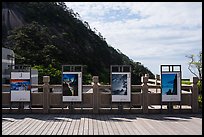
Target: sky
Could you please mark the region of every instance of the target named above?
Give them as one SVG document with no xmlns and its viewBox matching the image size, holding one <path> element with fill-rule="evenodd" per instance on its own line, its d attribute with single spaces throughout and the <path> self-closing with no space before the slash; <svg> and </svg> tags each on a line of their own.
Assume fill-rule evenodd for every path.
<svg viewBox="0 0 204 137">
<path fill-rule="evenodd" d="M 198 55 L 201 50 L 202 52 L 202 2 L 66 2 L 67 7 L 71 8 L 74 12 L 79 14 L 79 19 L 87 22 L 93 31 L 100 32 L 108 44 L 116 49 L 118 49 L 124 54 L 136 62 L 141 62 L 141 64 L 148 68 L 152 73 L 161 75 L 160 65 L 181 65 L 182 79 L 192 79 L 193 75 L 188 69 L 188 63 L 190 60 L 185 56 L 190 54 Z"/>
</svg>

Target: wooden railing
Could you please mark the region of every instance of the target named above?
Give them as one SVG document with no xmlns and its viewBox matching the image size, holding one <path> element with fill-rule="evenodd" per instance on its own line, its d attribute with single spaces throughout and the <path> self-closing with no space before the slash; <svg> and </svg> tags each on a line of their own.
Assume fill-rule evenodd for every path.
<svg viewBox="0 0 204 137">
<path fill-rule="evenodd" d="M 131 102 L 117 103 L 111 101 L 111 85 L 101 85 L 98 83 L 99 79 L 97 75 L 93 77 L 93 85 L 83 85 L 82 88 L 83 90 L 88 89 L 92 89 L 91 92 L 82 92 L 82 102 L 62 102 L 62 92 L 50 92 L 50 89 L 61 88 L 63 85 L 49 85 L 49 76 L 44 76 L 43 79 L 44 84 L 40 85 L 32 85 L 32 88 L 36 88 L 40 89 L 41 88 L 43 92 L 31 92 L 31 103 L 10 103 L 10 92 L 6 92 L 2 91 L 2 112 L 5 113 L 66 113 L 96 113 L 94 114 L 103 113 L 163 113 L 171 112 L 176 113 L 199 113 L 198 100 L 198 89 L 197 84 L 198 80 L 195 76 L 193 79 L 193 84 L 189 85 L 181 86 L 181 90 L 186 90 L 189 92 L 182 92 L 181 97 L 181 102 L 176 102 L 172 103 L 174 109 L 169 112 L 168 103 L 161 102 L 161 92 L 152 92 L 152 90 L 160 90 L 162 85 L 154 85 L 148 84 L 149 80 L 148 75 L 141 77 L 142 85 L 131 85 Z M 5 88 L 9 88 L 9 85 L 2 84 L 2 90 Z M 163 106 L 164 108 L 160 107 Z"/>
</svg>

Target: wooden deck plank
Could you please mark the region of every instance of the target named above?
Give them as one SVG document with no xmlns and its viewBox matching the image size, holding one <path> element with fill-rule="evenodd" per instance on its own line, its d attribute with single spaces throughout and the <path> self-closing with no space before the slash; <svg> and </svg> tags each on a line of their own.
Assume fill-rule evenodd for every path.
<svg viewBox="0 0 204 137">
<path fill-rule="evenodd" d="M 178 133 L 178 128 L 179 128 L 174 121 L 162 120 L 156 120 L 159 122 L 153 122 L 156 124 L 155 127 L 159 127 L 157 128 L 161 130 L 158 130 L 160 134 L 174 135 L 178 134 L 176 135 L 180 135 L 179 131 Z"/>
<path fill-rule="evenodd" d="M 171 128 L 170 129 L 167 125 L 165 126 L 160 122 L 162 121 L 156 120 L 154 119 L 158 119 L 158 116 L 152 116 L 151 118 L 145 119 L 144 120 L 144 124 L 145 122 L 148 126 L 148 128 L 151 133 L 151 134 L 158 135 L 164 135 L 162 134 L 167 135 L 175 135 L 170 131 L 172 131 Z"/>
<path fill-rule="evenodd" d="M 125 121 L 126 121 L 123 116 L 124 115 L 118 115 L 117 117 L 119 121 L 120 122 L 118 122 L 120 126 L 124 133 L 124 135 L 130 135 L 130 134 L 126 126 L 125 125 Z"/>
<path fill-rule="evenodd" d="M 79 126 L 80 122 L 80 115 L 76 114 L 78 115 L 75 115 L 75 123 L 73 129 L 73 131 L 71 135 L 77 135 L 78 133 Z"/>
<path fill-rule="evenodd" d="M 48 135 L 101 135 L 162 135 L 202 135 L 202 115 L 194 115 L 182 114 L 176 115 L 172 114 L 158 114 L 154 115 L 150 114 L 142 115 L 109 115 L 105 114 L 101 115 L 87 114 L 25 114 L 27 115 L 19 114 L 15 114 L 11 115 L 3 115 L 2 118 L 3 119 L 2 124 L 2 135 L 41 135 L 39 134 Z"/>
<path fill-rule="evenodd" d="M 121 125 L 119 123 L 118 119 L 118 115 L 114 115 L 114 120 L 116 127 L 119 132 L 119 135 L 124 135 L 125 134 L 123 130 L 122 129 Z"/>
<path fill-rule="evenodd" d="M 14 122 L 15 119 L 11 118 L 8 118 L 11 116 L 9 114 L 5 114 L 3 115 L 2 116 L 2 128 L 6 126 L 6 125 L 12 123 L 10 122 Z"/>
<path fill-rule="evenodd" d="M 36 117 L 37 122 L 35 124 L 29 131 L 30 132 L 25 133 L 28 135 L 35 135 L 36 131 L 38 131 L 44 122 L 47 122 L 45 121 L 46 117 L 49 117 L 46 115 L 42 115 L 44 116 L 38 115 L 40 116 Z"/>
<path fill-rule="evenodd" d="M 159 129 L 157 122 L 156 124 L 155 121 L 152 119 L 143 119 L 144 125 L 147 125 L 145 126 L 148 131 L 149 131 L 151 135 L 161 135 L 158 129 Z M 169 129 L 168 126 L 167 129 Z"/>
<path fill-rule="evenodd" d="M 94 135 L 93 131 L 94 133 L 93 126 L 93 119 L 92 115 L 89 114 L 88 117 L 89 117 L 88 122 L 88 128 L 89 126 L 88 134 L 90 135 Z"/>
<path fill-rule="evenodd" d="M 95 135 L 99 135 L 98 128 L 97 120 L 96 120 L 98 116 L 99 115 L 92 115 L 93 119 L 93 132 L 94 130 L 93 134 Z"/>
<path fill-rule="evenodd" d="M 2 117 L 2 128 L 5 127 L 15 121 L 15 119 L 11 118 L 10 119 L 8 115 L 7 117 Z"/>
<path fill-rule="evenodd" d="M 50 129 L 53 124 L 54 120 L 53 122 L 53 117 L 52 119 L 48 121 L 48 123 L 45 128 L 42 132 L 41 135 L 47 135 L 47 133 L 48 133 Z"/>
<path fill-rule="evenodd" d="M 55 125 L 53 130 L 51 134 L 52 135 L 57 135 L 58 131 L 59 131 L 63 122 L 63 117 L 65 116 L 62 115 L 60 116 L 58 118 L 58 115 L 55 119 L 54 125 L 55 123 Z"/>
<path fill-rule="evenodd" d="M 38 126 L 32 131 L 32 135 L 35 135 L 40 132 L 40 129 L 42 129 L 44 125 L 50 117 L 48 116 L 50 115 L 43 115 L 45 116 L 41 117 L 41 120 Z"/>
<path fill-rule="evenodd" d="M 21 119 L 18 120 L 12 124 L 8 127 L 6 128 L 8 129 L 3 130 L 2 133 L 4 135 L 8 135 L 21 125 L 22 125 L 22 123 L 26 120 L 24 119 L 25 115 L 24 114 L 21 118 Z"/>
<path fill-rule="evenodd" d="M 5 131 L 7 129 L 16 122 L 19 120 L 17 119 L 21 119 L 24 118 L 24 115 L 16 115 L 18 116 L 14 115 L 16 116 L 13 115 L 7 115 L 5 116 L 4 114 L 3 118 L 7 120 L 8 121 L 10 121 L 8 123 L 4 124 L 2 124 L 2 131 Z M 4 119 L 2 123 L 4 123 L 5 120 Z M 11 117 L 13 116 L 14 118 Z M 16 118 L 16 119 L 15 120 L 15 118 Z"/>
<path fill-rule="evenodd" d="M 101 118 L 101 122 L 104 135 L 109 135 L 108 127 L 106 125 L 104 116 L 106 115 L 101 115 L 100 118 Z"/>
<path fill-rule="evenodd" d="M 114 135 L 113 128 L 111 124 L 110 125 L 111 122 L 108 116 L 107 115 L 103 115 L 105 122 L 107 128 L 110 135 Z"/>
<path fill-rule="evenodd" d="M 186 122 L 188 121 L 188 119 L 184 119 L 177 116 L 173 116 L 169 117 L 170 116 L 164 116 L 163 119 L 165 120 L 159 120 L 162 121 L 158 124 L 160 125 L 161 123 L 161 128 L 159 129 L 164 129 L 163 133 L 164 131 L 166 134 L 166 132 L 171 135 L 173 134 L 182 135 L 189 134 L 189 131 L 183 130 L 186 128 L 181 128 L 181 126 L 177 123 Z M 168 127 L 168 131 L 165 132 L 165 128 L 166 130 Z"/>
<path fill-rule="evenodd" d="M 70 124 L 69 130 L 67 134 L 68 135 L 72 135 L 73 133 L 76 121 L 76 115 L 71 115 L 72 120 L 71 125 Z"/>
<path fill-rule="evenodd" d="M 113 115 L 107 115 L 107 116 L 109 120 L 110 125 L 112 128 L 114 135 L 119 135 L 119 132 L 112 118 L 113 118 Z"/>
<path fill-rule="evenodd" d="M 174 135 L 183 135 L 188 134 L 188 131 L 184 131 L 184 129 L 181 129 L 181 128 L 177 123 L 172 121 L 173 122 L 165 122 L 165 127 L 166 127 L 171 131 L 172 130 L 171 134 Z"/>
<path fill-rule="evenodd" d="M 88 135 L 88 125 L 89 127 L 88 123 L 88 119 L 87 115 L 85 115 L 84 120 L 84 126 L 83 131 L 83 135 Z"/>
<path fill-rule="evenodd" d="M 135 136 L 136 135 L 141 135 L 140 131 L 138 130 L 140 129 L 135 128 L 134 121 L 135 123 L 136 119 L 132 119 L 132 122 L 129 124 L 133 130 Z"/>
<path fill-rule="evenodd" d="M 14 124 L 17 120 L 13 120 L 9 119 L 11 121 L 9 122 L 4 122 L 3 120 L 2 125 L 2 131 L 6 130 L 6 128 L 7 130 L 9 126 Z"/>
<path fill-rule="evenodd" d="M 5 128 L 5 125 L 10 124 L 12 121 L 13 123 L 13 120 L 7 119 L 2 118 L 2 128 L 4 126 Z"/>
<path fill-rule="evenodd" d="M 54 128 L 55 128 L 56 124 L 54 117 L 50 123 L 49 122 L 48 128 L 46 133 L 45 131 L 45 135 L 51 135 Z"/>
<path fill-rule="evenodd" d="M 171 135 L 174 134 L 182 135 L 187 134 L 188 134 L 188 131 L 185 131 L 183 127 L 182 129 L 180 125 L 178 125 L 178 122 L 180 122 L 183 120 L 178 117 L 174 118 L 174 115 L 173 117 L 165 116 L 162 118 L 166 120 L 161 121 L 160 119 L 161 122 L 160 121 L 159 125 L 161 124 L 161 128 L 159 128 L 164 130 L 163 133 L 164 132 Z M 165 130 L 166 129 L 167 126 L 168 130 Z"/>
<path fill-rule="evenodd" d="M 23 122 L 22 120 L 18 125 L 13 126 L 12 128 L 10 127 L 11 128 L 9 133 L 8 134 L 8 135 L 12 135 L 12 133 L 18 131 L 21 127 L 21 126 L 25 124 L 27 126 L 24 126 L 22 131 L 24 131 L 24 129 L 26 129 L 29 125 L 31 122 L 30 123 L 30 118 L 23 118 Z"/>
<path fill-rule="evenodd" d="M 137 119 L 133 121 L 133 125 L 136 130 L 138 131 L 139 135 L 150 135 L 150 133 L 144 128 L 146 127 L 143 127 L 141 123 L 142 119 L 138 117 Z"/>
<path fill-rule="evenodd" d="M 130 135 L 134 135 L 135 133 L 134 134 L 134 129 L 132 129 L 131 123 L 134 122 L 130 119 L 126 118 L 124 122 L 124 125 L 128 131 Z"/>
<path fill-rule="evenodd" d="M 61 135 L 66 125 L 67 119 L 64 114 L 62 117 L 62 120 L 61 125 L 57 133 L 55 134 L 57 135 Z"/>
<path fill-rule="evenodd" d="M 28 132 L 33 128 L 37 121 L 35 118 L 32 117 L 38 117 L 38 114 L 30 116 L 29 115 L 29 120 L 28 118 L 29 122 L 30 123 L 25 124 L 24 122 L 22 126 L 25 127 L 22 132 L 19 133 L 19 135 L 24 135 Z M 29 132 L 28 134 L 30 134 Z"/>
<path fill-rule="evenodd" d="M 110 133 L 109 134 L 109 129 L 108 128 L 110 127 L 107 127 L 106 122 L 105 115 L 101 115 L 100 117 L 102 122 L 102 127 L 104 134 L 105 135 L 109 135 Z"/>
<path fill-rule="evenodd" d="M 53 117 L 55 116 L 51 115 L 50 115 L 49 119 L 47 121 L 43 126 L 36 134 L 37 135 L 46 135 L 46 134 L 50 128 L 51 123 L 53 122 Z"/>
<path fill-rule="evenodd" d="M 78 131 L 78 135 L 83 135 L 84 123 L 85 120 L 84 115 L 79 115 L 81 116 L 80 121 L 80 123 Z"/>
<path fill-rule="evenodd" d="M 104 130 L 103 132 L 102 124 L 101 115 L 98 115 L 97 118 L 98 131 L 99 135 L 104 135 Z"/>
<path fill-rule="evenodd" d="M 181 122 L 179 123 L 184 125 L 182 126 L 185 126 L 190 129 L 194 131 L 195 134 L 202 134 L 202 131 L 198 129 L 201 127 L 202 127 L 202 121 L 200 120 L 196 120 L 199 118 L 193 117 L 189 117 L 191 118 L 191 122 L 185 123 L 187 122 Z"/>
<path fill-rule="evenodd" d="M 29 115 L 28 118 L 25 118 L 25 122 L 21 123 L 23 124 L 21 125 L 16 129 L 15 130 L 15 131 L 10 134 L 14 135 L 17 134 L 18 135 L 24 131 L 24 129 L 25 131 L 27 127 L 28 128 L 31 124 L 32 120 L 31 122 L 32 117 L 31 119 Z M 33 116 L 34 116 L 34 115 L 33 114 Z"/>
<path fill-rule="evenodd" d="M 193 128 L 193 126 L 189 126 L 190 123 L 186 123 L 182 124 L 182 122 L 176 122 L 176 123 L 180 129 L 181 131 L 181 129 L 184 130 L 185 133 L 184 134 L 186 133 L 187 135 L 187 133 L 190 134 L 194 135 L 197 134 L 195 130 L 191 128 Z"/>
<path fill-rule="evenodd" d="M 73 118 L 72 120 L 72 116 L 71 113 L 68 117 L 67 115 L 67 120 L 66 125 L 62 133 L 62 135 L 68 135 L 69 129 L 71 125 Z"/>
<path fill-rule="evenodd" d="M 187 127 L 188 125 L 188 129 L 189 128 L 193 130 L 197 136 L 198 133 L 198 135 L 203 133 L 202 132 L 202 131 L 198 129 L 203 126 L 200 124 L 188 123 Z M 186 126 L 185 123 L 184 126 Z"/>
</svg>

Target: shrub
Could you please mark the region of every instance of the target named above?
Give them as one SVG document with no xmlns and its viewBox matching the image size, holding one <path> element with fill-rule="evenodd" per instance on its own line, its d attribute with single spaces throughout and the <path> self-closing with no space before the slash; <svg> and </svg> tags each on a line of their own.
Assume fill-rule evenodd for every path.
<svg viewBox="0 0 204 137">
<path fill-rule="evenodd" d="M 200 108 L 202 108 L 202 95 L 199 95 L 198 98 L 198 103 Z"/>
</svg>

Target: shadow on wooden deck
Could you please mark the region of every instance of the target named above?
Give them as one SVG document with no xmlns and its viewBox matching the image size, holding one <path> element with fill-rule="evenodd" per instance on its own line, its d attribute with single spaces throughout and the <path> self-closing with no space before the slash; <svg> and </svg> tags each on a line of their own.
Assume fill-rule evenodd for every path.
<svg viewBox="0 0 204 137">
<path fill-rule="evenodd" d="M 114 121 L 121 122 L 119 121 L 130 122 L 133 120 L 137 120 L 139 118 L 149 119 L 153 120 L 168 121 L 188 121 L 189 119 L 196 118 L 201 118 L 202 120 L 202 114 L 137 114 L 133 115 L 133 114 L 126 115 L 122 115 L 118 114 L 119 115 L 107 114 L 67 114 L 3 114 L 2 117 L 2 121 L 14 122 L 16 120 L 28 118 L 36 119 L 44 121 L 48 121 L 52 120 L 53 121 L 69 121 L 69 119 L 77 119 L 86 118 L 98 120 L 103 121 L 109 120 Z M 107 116 L 107 119 L 101 119 L 101 116 L 104 116 L 102 115 Z"/>
</svg>

